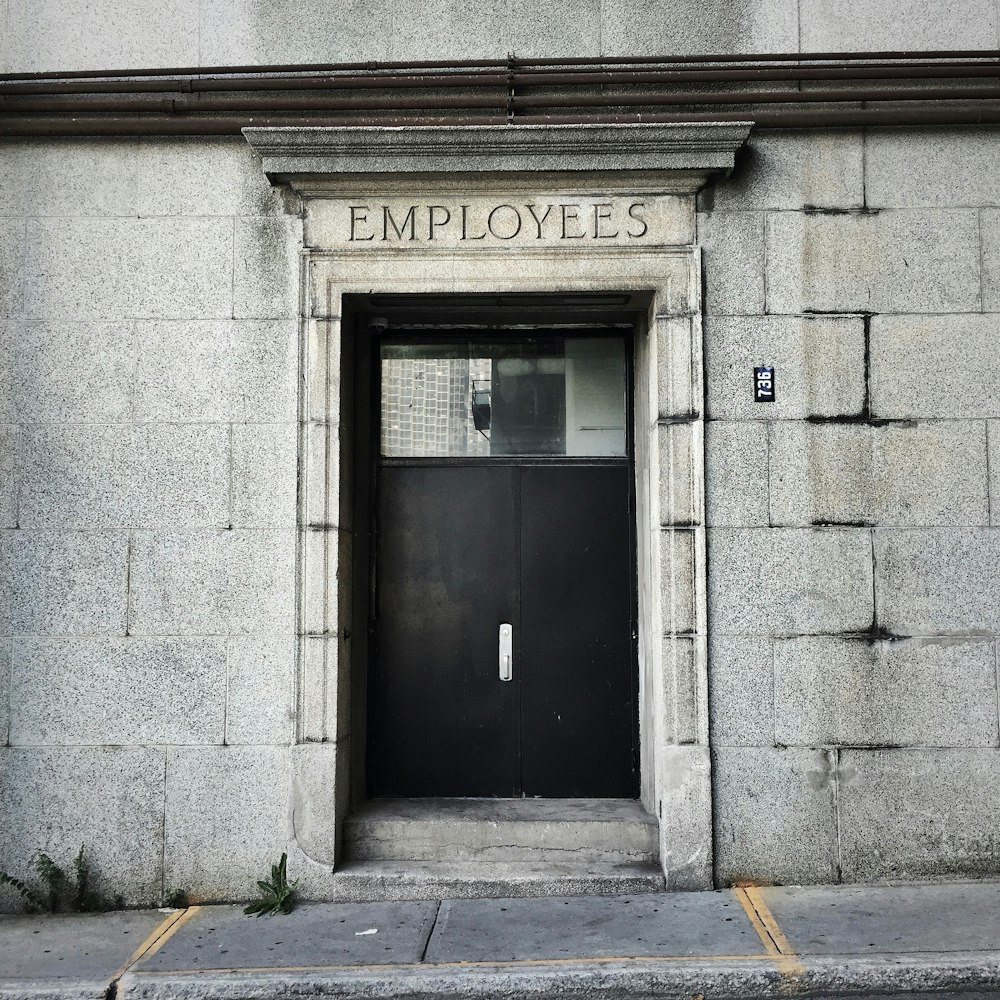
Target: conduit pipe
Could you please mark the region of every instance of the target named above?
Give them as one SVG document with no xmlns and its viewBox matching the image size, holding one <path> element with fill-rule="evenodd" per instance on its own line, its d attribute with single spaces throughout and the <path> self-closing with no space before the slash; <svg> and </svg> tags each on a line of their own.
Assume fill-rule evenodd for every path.
<svg viewBox="0 0 1000 1000">
<path fill-rule="evenodd" d="M 973 52 L 874 53 L 865 55 L 822 54 L 614 59 L 472 61 L 269 67 L 218 67 L 196 70 L 138 70 L 127 77 L 93 71 L 62 74 L 16 74 L 0 77 L 0 135 L 129 135 L 234 134 L 248 125 L 432 125 L 719 121 L 745 120 L 747 105 L 760 128 L 807 128 L 899 125 L 996 124 L 1000 102 L 1000 52 Z M 726 86 L 766 81 L 789 83 L 788 89 Z M 865 83 L 880 80 L 898 81 L 899 87 Z M 818 80 L 840 85 L 810 88 Z M 721 89 L 692 88 L 690 84 L 708 84 Z"/>
</svg>

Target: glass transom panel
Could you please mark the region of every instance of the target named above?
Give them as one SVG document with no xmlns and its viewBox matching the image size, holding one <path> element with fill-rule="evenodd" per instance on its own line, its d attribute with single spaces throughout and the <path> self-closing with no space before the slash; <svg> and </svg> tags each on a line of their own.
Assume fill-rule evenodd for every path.
<svg viewBox="0 0 1000 1000">
<path fill-rule="evenodd" d="M 417 342 L 411 339 L 385 339 L 381 345 L 381 456 L 389 458 L 470 458 L 558 456 L 573 457 L 623 457 L 627 454 L 625 341 L 621 337 L 548 336 L 512 339 L 445 339 Z"/>
</svg>

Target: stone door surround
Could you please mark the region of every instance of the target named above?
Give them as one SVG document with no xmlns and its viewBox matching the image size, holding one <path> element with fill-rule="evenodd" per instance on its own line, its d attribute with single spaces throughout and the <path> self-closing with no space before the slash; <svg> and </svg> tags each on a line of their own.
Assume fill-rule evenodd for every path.
<svg viewBox="0 0 1000 1000">
<path fill-rule="evenodd" d="M 711 775 L 708 742 L 700 254 L 695 242 L 695 194 L 710 176 L 729 173 L 751 123 L 295 128 L 250 128 L 243 131 L 272 183 L 289 187 L 303 220 L 300 442 L 298 740 L 336 744 L 335 815 L 321 815 L 320 796 L 301 805 L 311 822 L 297 828 L 301 851 L 324 866 L 335 860 L 337 837 L 349 804 L 351 762 L 349 602 L 351 539 L 350 509 L 341 499 L 340 354 L 343 295 L 376 293 L 449 294 L 513 293 L 550 296 L 600 292 L 647 294 L 650 306 L 636 327 L 635 418 L 642 803 L 658 821 L 660 854 L 668 888 L 702 888 L 712 885 Z M 297 775 L 300 796 L 332 779 L 331 774 Z"/>
</svg>

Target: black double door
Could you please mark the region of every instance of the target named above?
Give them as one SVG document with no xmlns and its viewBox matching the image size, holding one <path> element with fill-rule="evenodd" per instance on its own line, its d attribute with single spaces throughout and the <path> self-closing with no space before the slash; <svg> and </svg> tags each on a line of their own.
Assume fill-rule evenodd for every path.
<svg viewBox="0 0 1000 1000">
<path fill-rule="evenodd" d="M 633 797 L 637 794 L 637 717 L 633 611 L 634 549 L 630 527 L 631 467 L 627 459 L 577 460 L 563 456 L 551 459 L 438 461 L 426 459 L 383 461 L 378 469 L 376 553 L 376 644 L 369 690 L 369 773 L 371 794 L 381 797 L 454 796 Z"/>
</svg>

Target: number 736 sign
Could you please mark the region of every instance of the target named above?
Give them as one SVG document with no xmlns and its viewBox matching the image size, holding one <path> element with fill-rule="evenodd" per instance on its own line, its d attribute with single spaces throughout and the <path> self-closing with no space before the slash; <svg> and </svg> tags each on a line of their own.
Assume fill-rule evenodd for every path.
<svg viewBox="0 0 1000 1000">
<path fill-rule="evenodd" d="M 754 402 L 775 402 L 775 369 L 771 366 L 754 367 Z"/>
</svg>

